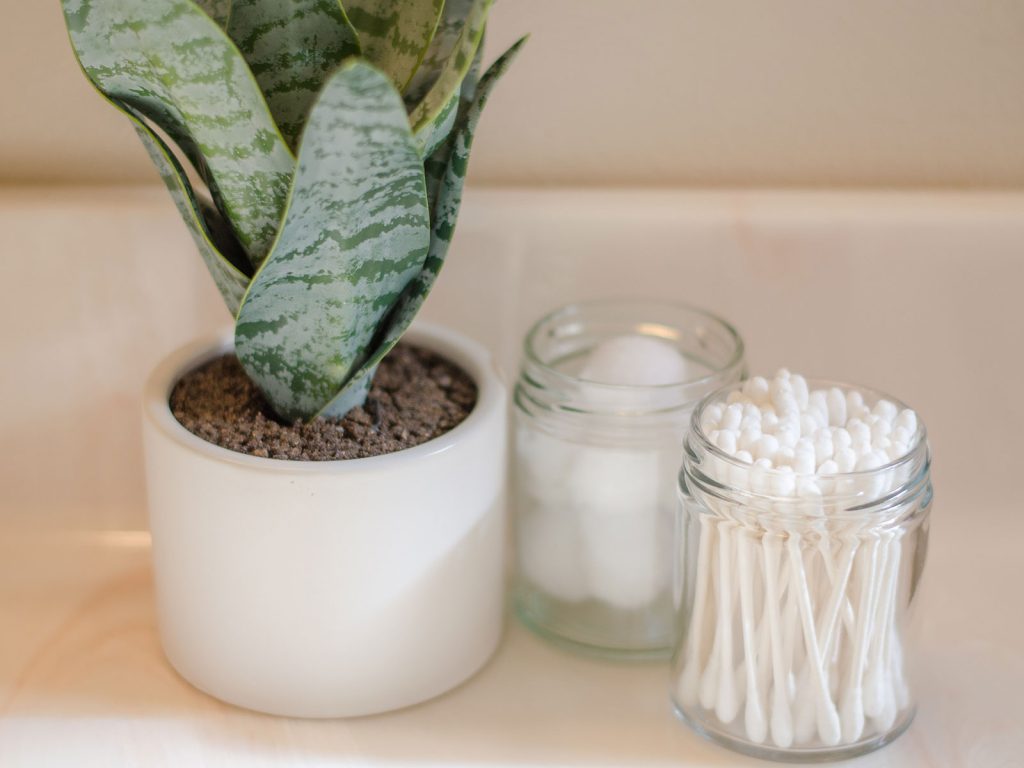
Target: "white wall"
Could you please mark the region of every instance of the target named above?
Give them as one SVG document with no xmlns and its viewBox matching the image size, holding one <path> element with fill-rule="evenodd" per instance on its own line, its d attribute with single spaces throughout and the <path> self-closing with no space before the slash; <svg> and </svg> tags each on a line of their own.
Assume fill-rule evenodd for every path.
<svg viewBox="0 0 1024 768">
<path fill-rule="evenodd" d="M 1024 185 L 1024 2 L 1009 0 L 500 0 L 493 13 L 489 49 L 492 55 L 525 31 L 534 33 L 528 47 L 489 107 L 475 151 L 472 172 L 476 182 L 528 184 L 842 185 Z M 152 181 L 156 179 L 128 124 L 97 98 L 78 71 L 69 50 L 57 0 L 0 0 L 0 87 L 3 103 L 0 136 L 0 181 Z"/>
<path fill-rule="evenodd" d="M 1019 392 L 1024 360 L 1018 353 L 1024 330 L 1019 288 L 1024 282 L 1024 194 L 748 193 L 477 190 L 468 195 L 446 269 L 424 309 L 424 316 L 470 334 L 491 348 L 507 372 L 514 374 L 524 331 L 538 316 L 565 302 L 612 295 L 650 296 L 698 303 L 729 318 L 745 336 L 751 370 L 769 373 L 782 364 L 815 376 L 853 381 L 892 392 L 918 409 L 928 425 L 935 451 L 937 492 L 943 512 L 978 516 L 1006 506 L 1006 479 L 1015 475 L 1024 418 Z M 79 528 L 137 528 L 145 525 L 139 415 L 142 380 L 169 350 L 230 321 L 174 208 L 163 189 L 0 191 L 0 245 L 7 288 L 0 306 L 0 457 L 0 521 Z M 987 443 L 978 445 L 978 424 L 983 424 Z"/>
</svg>

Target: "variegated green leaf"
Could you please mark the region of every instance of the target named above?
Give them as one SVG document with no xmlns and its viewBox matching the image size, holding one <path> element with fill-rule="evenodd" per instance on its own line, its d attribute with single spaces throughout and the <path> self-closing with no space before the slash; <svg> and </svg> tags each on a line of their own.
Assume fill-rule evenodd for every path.
<svg viewBox="0 0 1024 768">
<path fill-rule="evenodd" d="M 171 151 L 159 136 L 137 115 L 129 108 L 112 101 L 110 103 L 122 111 L 131 121 L 167 188 L 232 316 L 236 315 L 250 278 L 222 252 L 228 249 L 217 245 L 218 235 L 208 218 L 219 215 L 215 209 L 205 213 L 196 197 L 185 172 Z M 238 256 L 244 259 L 244 255 L 239 252 Z"/>
<path fill-rule="evenodd" d="M 344 0 L 344 6 L 350 21 L 357 31 L 363 56 L 390 76 L 399 92 L 403 92 L 422 60 L 432 40 L 442 14 L 444 0 Z"/>
<path fill-rule="evenodd" d="M 232 0 L 196 0 L 196 4 L 222 28 L 226 28 L 232 5 Z"/>
<path fill-rule="evenodd" d="M 278 126 L 292 148 L 296 147 L 309 110 L 324 82 L 343 60 L 360 52 L 357 35 L 337 0 L 233 0 L 227 31 L 245 57 L 265 97 Z"/>
<path fill-rule="evenodd" d="M 430 291 L 443 265 L 455 228 L 474 132 L 483 109 L 494 86 L 507 69 L 527 39 L 523 37 L 507 50 L 488 70 L 476 88 L 473 100 L 461 114 L 449 140 L 432 157 L 435 179 L 431 193 L 430 174 L 428 170 L 428 195 L 431 199 L 432 221 L 429 253 L 423 269 L 402 295 L 385 324 L 378 344 L 350 379 L 351 384 L 342 389 L 333 401 L 324 408 L 320 415 L 339 417 L 346 411 L 338 405 L 350 402 L 349 386 L 359 386 L 401 338 L 418 312 Z"/>
<path fill-rule="evenodd" d="M 431 121 L 422 126 L 414 133 L 417 149 L 423 158 L 429 157 L 446 140 L 455 124 L 458 114 L 458 108 L 460 101 L 460 95 L 457 89 L 442 111 Z"/>
<path fill-rule="evenodd" d="M 191 0 L 61 0 L 71 40 L 84 71 L 101 92 L 128 105 L 164 130 L 182 149 L 208 182 L 254 265 L 260 263 L 274 237 L 285 204 L 295 159 L 279 132 L 245 60 L 221 28 Z"/>
<path fill-rule="evenodd" d="M 460 87 L 460 101 L 459 110 L 460 114 L 469 108 L 475 96 L 479 81 L 482 68 L 482 63 L 484 48 L 486 37 L 486 25 L 484 31 L 481 36 L 477 51 L 463 80 Z"/>
<path fill-rule="evenodd" d="M 450 132 L 445 142 L 425 158 L 424 165 L 426 187 L 432 222 L 436 220 L 435 212 L 439 194 L 439 188 L 446 175 L 449 161 L 455 142 L 456 134 Z M 476 98 L 482 66 L 483 50 L 483 37 L 481 37 L 481 43 L 460 87 L 457 121 L 464 121 L 468 115 Z M 503 55 L 517 56 L 518 49 L 525 41 L 524 37 Z"/>
<path fill-rule="evenodd" d="M 422 99 L 437 80 L 442 70 L 455 51 L 458 44 L 467 19 L 473 11 L 474 6 L 480 4 L 483 0 L 446 0 L 440 22 L 429 47 L 423 59 L 403 95 L 407 106 L 410 110 Z"/>
<path fill-rule="evenodd" d="M 435 119 L 456 92 L 467 73 L 479 48 L 492 0 L 475 0 L 470 4 L 452 49 L 424 94 L 410 113 L 410 122 L 413 127 L 414 132 Z"/>
<path fill-rule="evenodd" d="M 312 417 L 337 394 L 367 350 L 381 322 L 411 280 L 422 270 L 431 237 L 422 163 L 417 154 L 402 101 L 387 76 L 360 59 L 345 64 L 329 78 L 311 112 L 303 138 L 294 185 L 282 228 L 270 255 L 252 281 L 236 320 L 236 351 L 248 375 L 257 383 L 279 415 L 288 420 Z"/>
</svg>

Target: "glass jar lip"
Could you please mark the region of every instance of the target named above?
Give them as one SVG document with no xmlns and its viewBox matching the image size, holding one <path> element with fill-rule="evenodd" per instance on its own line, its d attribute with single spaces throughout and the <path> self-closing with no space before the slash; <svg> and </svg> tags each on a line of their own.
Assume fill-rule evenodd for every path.
<svg viewBox="0 0 1024 768">
<path fill-rule="evenodd" d="M 701 449 L 734 468 L 748 469 L 754 466 L 723 450 L 713 443 L 703 429 L 701 422 L 706 408 L 717 402 L 723 402 L 731 392 L 742 390 L 743 382 L 735 384 L 729 384 L 712 391 L 701 400 L 692 412 L 688 440 L 698 439 Z M 861 478 L 893 470 L 918 458 L 922 452 L 927 452 L 927 432 L 922 419 L 918 416 L 916 429 L 912 441 L 904 454 L 880 466 L 870 469 L 821 474 L 817 472 L 797 477 L 821 477 L 831 479 Z M 829 379 L 806 378 L 808 389 L 830 389 L 834 387 L 849 391 L 855 390 L 878 401 L 883 399 L 893 403 L 899 410 L 914 410 L 903 401 L 877 389 Z M 763 470 L 770 474 L 781 474 L 781 469 L 774 467 Z"/>
<path fill-rule="evenodd" d="M 715 313 L 688 303 L 669 300 L 624 297 L 580 301 L 561 306 L 545 314 L 532 325 L 525 337 L 523 344 L 523 353 L 527 362 L 537 367 L 555 379 L 571 384 L 582 383 L 596 391 L 615 392 L 665 392 L 684 387 L 697 386 L 711 382 L 728 372 L 743 365 L 745 350 L 743 339 L 733 325 Z M 535 343 L 542 329 L 557 319 L 578 314 L 583 310 L 630 306 L 635 305 L 639 311 L 653 307 L 689 312 L 707 319 L 722 329 L 733 343 L 733 352 L 726 364 L 712 369 L 706 375 L 692 379 L 655 385 L 612 384 L 587 379 L 570 374 L 551 365 L 540 358 L 535 351 Z M 649 326 L 664 326 L 664 323 L 649 322 Z M 638 320 L 637 325 L 644 325 L 643 320 Z"/>
</svg>

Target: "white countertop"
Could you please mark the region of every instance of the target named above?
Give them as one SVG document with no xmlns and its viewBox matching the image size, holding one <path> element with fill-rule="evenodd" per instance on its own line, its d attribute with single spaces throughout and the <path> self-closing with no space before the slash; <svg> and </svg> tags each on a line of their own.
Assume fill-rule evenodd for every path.
<svg viewBox="0 0 1024 768">
<path fill-rule="evenodd" d="M 0 766 L 11 768 L 150 766 L 582 766 L 728 766 L 765 765 L 704 742 L 673 717 L 667 700 L 667 664 L 617 664 L 573 656 L 535 638 L 510 618 L 506 638 L 491 663 L 471 681 L 439 699 L 397 713 L 349 720 L 307 721 L 270 717 L 227 706 L 199 692 L 178 677 L 161 654 L 156 628 L 146 532 L 47 534 L 6 531 L 0 541 Z M 977 537 L 967 516 L 943 515 L 933 529 L 921 609 L 924 613 L 919 714 L 908 732 L 880 752 L 849 762 L 850 766 L 970 766 L 1002 768 L 1024 764 L 1024 626 L 1019 549 L 1024 538 L 1024 518 L 1008 515 L 987 535 Z"/>
<path fill-rule="evenodd" d="M 162 657 L 156 633 L 138 433 L 139 387 L 148 370 L 168 350 L 228 321 L 167 195 L 158 188 L 100 190 L 0 189 L 0 251 L 8 290 L 0 306 L 0 455 L 0 768 L 312 766 L 765 766 L 704 742 L 671 716 L 667 697 L 667 664 L 619 665 L 573 656 L 544 644 L 510 620 L 506 639 L 492 662 L 475 679 L 440 699 L 402 712 L 348 721 L 311 722 L 261 716 L 221 704 L 183 683 Z M 911 403 L 927 422 L 934 451 L 935 507 L 922 599 L 920 710 L 916 722 L 897 742 L 851 766 L 1024 767 L 1024 528 L 1019 480 L 1024 324 L 1024 194 L 471 190 L 446 272 L 425 309 L 425 316 L 464 331 L 491 347 L 507 370 L 514 369 L 524 328 L 541 313 L 563 302 L 605 295 L 645 295 L 691 301 L 734 320 L 747 341 L 751 369 L 762 373 L 782 364 L 806 373 L 878 386 Z"/>
</svg>

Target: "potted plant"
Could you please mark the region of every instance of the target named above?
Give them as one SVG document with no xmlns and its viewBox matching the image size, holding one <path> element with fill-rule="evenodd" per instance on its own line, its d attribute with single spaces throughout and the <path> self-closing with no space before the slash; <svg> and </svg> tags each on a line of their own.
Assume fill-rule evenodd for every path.
<svg viewBox="0 0 1024 768">
<path fill-rule="evenodd" d="M 192 684 L 231 703 L 276 714 L 330 718 L 384 711 L 430 698 L 465 680 L 487 660 L 499 641 L 503 612 L 505 393 L 484 350 L 459 335 L 434 328 L 412 329 L 402 362 L 387 371 L 387 389 L 371 394 L 439 273 L 454 229 L 474 129 L 490 92 L 517 52 L 521 39 L 479 78 L 481 41 L 491 0 L 61 0 L 72 45 L 88 80 L 136 127 L 236 322 L 233 335 L 197 343 L 160 364 L 144 390 L 144 438 L 160 633 L 169 661 Z M 380 431 L 382 397 L 400 401 L 411 374 L 440 370 L 441 399 L 446 381 L 468 374 L 460 396 L 469 413 L 453 416 L 415 447 L 387 444 L 382 455 L 349 459 L 304 453 L 307 433 L 342 435 L 358 448 L 360 423 L 366 436 Z M 210 397 L 187 428 L 170 410 L 171 393 L 187 407 L 199 391 Z M 224 397 L 244 400 L 250 421 L 238 426 L 233 402 L 224 407 Z M 261 442 L 272 431 L 277 447 Z"/>
</svg>

